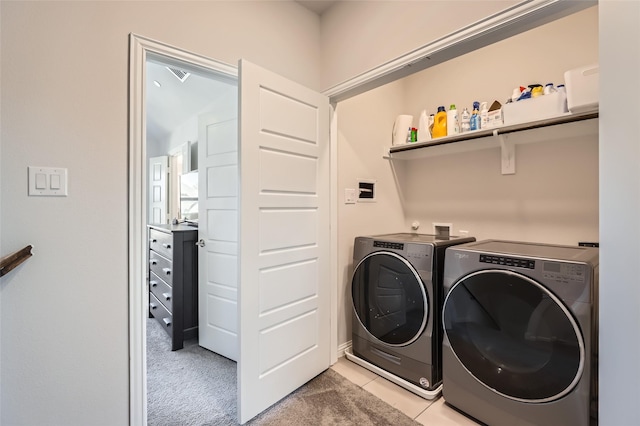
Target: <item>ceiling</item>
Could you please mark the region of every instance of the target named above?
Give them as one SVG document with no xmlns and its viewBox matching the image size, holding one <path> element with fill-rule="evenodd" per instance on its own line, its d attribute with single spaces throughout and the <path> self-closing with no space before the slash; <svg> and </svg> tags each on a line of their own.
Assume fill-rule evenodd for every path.
<svg viewBox="0 0 640 426">
<path fill-rule="evenodd" d="M 146 81 L 146 116 L 147 138 L 149 143 L 165 140 L 170 133 L 195 115 L 207 111 L 211 105 L 228 90 L 230 83 L 226 81 L 202 74 L 192 73 L 186 77 L 183 82 L 162 63 L 150 60 L 146 64 L 147 68 Z M 178 71 L 187 72 L 184 70 L 171 64 L 170 68 Z"/>
<path fill-rule="evenodd" d="M 296 0 L 296 2 L 319 15 L 321 15 L 332 6 L 336 3 L 342 0 L 314 0 L 316 1 L 308 0 Z"/>
</svg>

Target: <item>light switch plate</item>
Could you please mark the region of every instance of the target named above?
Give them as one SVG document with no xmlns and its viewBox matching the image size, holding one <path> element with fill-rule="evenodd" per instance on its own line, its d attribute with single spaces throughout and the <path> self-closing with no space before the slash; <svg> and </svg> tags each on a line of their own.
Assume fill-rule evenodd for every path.
<svg viewBox="0 0 640 426">
<path fill-rule="evenodd" d="M 28 196 L 67 196 L 67 168 L 40 167 L 28 166 Z"/>
<path fill-rule="evenodd" d="M 345 188 L 345 204 L 355 204 L 357 200 L 357 193 L 356 189 Z"/>
</svg>

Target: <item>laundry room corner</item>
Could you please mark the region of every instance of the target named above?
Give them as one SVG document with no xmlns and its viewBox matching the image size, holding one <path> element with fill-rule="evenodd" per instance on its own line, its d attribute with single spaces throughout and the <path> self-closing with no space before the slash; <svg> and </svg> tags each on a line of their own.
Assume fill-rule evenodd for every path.
<svg viewBox="0 0 640 426">
<path fill-rule="evenodd" d="M 395 82 L 338 103 L 339 122 L 338 141 L 338 237 L 338 335 L 339 350 L 343 350 L 351 339 L 351 297 L 350 282 L 352 271 L 353 246 L 355 237 L 374 233 L 395 232 L 405 228 L 405 219 L 400 194 L 396 187 L 396 180 L 389 162 L 382 157 L 390 144 L 393 123 L 404 102 L 401 82 Z M 345 199 L 345 190 L 352 189 L 358 191 L 358 182 L 364 180 L 375 181 L 375 201 L 361 202 L 357 200 L 353 203 Z"/>
</svg>

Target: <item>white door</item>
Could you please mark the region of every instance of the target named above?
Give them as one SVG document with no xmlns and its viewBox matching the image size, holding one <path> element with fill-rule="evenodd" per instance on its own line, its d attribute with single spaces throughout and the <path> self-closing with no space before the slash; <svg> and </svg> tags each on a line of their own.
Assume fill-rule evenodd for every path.
<svg viewBox="0 0 640 426">
<path fill-rule="evenodd" d="M 205 245 L 199 249 L 199 345 L 237 362 L 238 354 L 238 309 L 237 304 L 238 270 L 238 154 L 237 87 L 233 85 L 227 100 L 221 102 L 220 111 L 199 115 L 198 167 L 199 172 L 198 199 L 198 223 L 199 238 Z"/>
<path fill-rule="evenodd" d="M 330 261 L 329 257 L 330 231 L 329 98 L 241 59 L 239 67 L 240 95 L 240 194 L 239 213 L 240 223 L 239 332 L 240 337 L 238 406 L 239 422 L 246 422 L 329 367 L 330 363 Z"/>
<path fill-rule="evenodd" d="M 168 155 L 149 158 L 149 206 L 148 210 L 149 214 L 148 220 L 150 224 L 162 224 L 166 223 L 168 204 L 168 199 L 167 194 L 168 189 L 167 185 L 168 167 Z"/>
</svg>

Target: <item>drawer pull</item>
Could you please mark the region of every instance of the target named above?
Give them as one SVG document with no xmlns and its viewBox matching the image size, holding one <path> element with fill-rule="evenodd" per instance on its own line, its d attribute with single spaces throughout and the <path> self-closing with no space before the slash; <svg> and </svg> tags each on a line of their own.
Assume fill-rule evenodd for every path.
<svg viewBox="0 0 640 426">
<path fill-rule="evenodd" d="M 170 275 L 171 273 L 171 269 L 169 268 L 163 268 L 163 272 L 167 275 Z"/>
<path fill-rule="evenodd" d="M 157 285 L 157 281 L 154 280 L 150 281 L 151 288 L 152 287 L 156 287 Z"/>
<path fill-rule="evenodd" d="M 151 310 L 153 310 L 157 309 L 157 305 L 156 304 L 152 302 L 151 304 L 150 302 L 150 306 Z"/>
<path fill-rule="evenodd" d="M 171 249 L 171 244 L 167 243 L 163 243 L 162 246 L 168 249 Z"/>
<path fill-rule="evenodd" d="M 150 261 L 151 265 L 157 265 L 157 260 L 155 259 L 151 259 Z"/>
<path fill-rule="evenodd" d="M 171 294 L 169 293 L 162 293 L 163 297 L 168 301 L 172 300 L 171 299 Z"/>
<path fill-rule="evenodd" d="M 171 319 L 166 317 L 164 318 L 163 319 L 163 320 L 166 325 L 166 327 L 170 327 L 171 325 Z"/>
<path fill-rule="evenodd" d="M 157 242 L 157 239 L 150 239 L 149 242 L 152 243 L 152 244 Z"/>
</svg>

